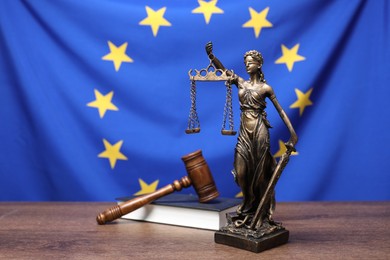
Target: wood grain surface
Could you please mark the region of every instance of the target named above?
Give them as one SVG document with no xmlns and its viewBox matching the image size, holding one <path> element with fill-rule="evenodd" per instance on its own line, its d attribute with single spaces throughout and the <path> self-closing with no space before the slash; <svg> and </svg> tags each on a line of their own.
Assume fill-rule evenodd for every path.
<svg viewBox="0 0 390 260">
<path fill-rule="evenodd" d="M 57 259 L 61 258 L 74 259 L 390 259 L 390 202 L 334 202 L 278 203 L 274 220 L 281 221 L 290 232 L 290 240 L 287 244 L 258 254 L 227 246 L 214 243 L 214 232 L 212 231 L 141 222 L 121 219 L 106 225 L 98 225 L 95 219 L 97 214 L 116 203 L 86 203 L 48 202 L 42 203 L 0 202 L 0 259 Z"/>
</svg>

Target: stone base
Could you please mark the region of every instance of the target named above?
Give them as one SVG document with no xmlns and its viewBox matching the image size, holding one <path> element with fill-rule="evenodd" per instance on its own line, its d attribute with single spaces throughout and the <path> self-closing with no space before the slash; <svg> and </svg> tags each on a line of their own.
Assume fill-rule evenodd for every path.
<svg viewBox="0 0 390 260">
<path fill-rule="evenodd" d="M 287 243 L 289 238 L 289 231 L 284 229 L 282 230 L 277 230 L 269 234 L 257 239 L 252 237 L 247 237 L 235 234 L 228 233 L 223 231 L 217 231 L 215 234 L 215 242 L 217 243 L 226 245 L 250 251 L 257 253 L 261 252 L 265 250 L 273 248 L 283 244 Z"/>
</svg>

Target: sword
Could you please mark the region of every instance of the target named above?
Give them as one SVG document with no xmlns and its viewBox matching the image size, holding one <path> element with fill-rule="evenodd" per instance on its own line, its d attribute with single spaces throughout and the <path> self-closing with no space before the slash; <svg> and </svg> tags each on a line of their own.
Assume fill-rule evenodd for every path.
<svg viewBox="0 0 390 260">
<path fill-rule="evenodd" d="M 279 179 L 283 171 L 289 160 L 291 153 L 296 151 L 294 147 L 289 146 L 285 147 L 287 148 L 286 152 L 282 155 L 275 169 L 271 178 L 264 194 L 261 200 L 254 216 L 251 223 L 250 228 L 250 229 L 254 230 L 260 217 L 260 213 L 262 210 L 266 201 L 269 201 L 270 197 L 271 197 L 277 182 Z"/>
</svg>

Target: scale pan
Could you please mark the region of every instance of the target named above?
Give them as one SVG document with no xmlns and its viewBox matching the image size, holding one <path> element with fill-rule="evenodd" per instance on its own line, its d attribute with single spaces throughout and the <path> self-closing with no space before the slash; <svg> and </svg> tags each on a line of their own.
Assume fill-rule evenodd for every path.
<svg viewBox="0 0 390 260">
<path fill-rule="evenodd" d="M 198 133 L 200 132 L 200 128 L 190 128 L 192 129 L 189 128 L 185 130 L 186 135 L 187 134 L 191 134 Z"/>
<path fill-rule="evenodd" d="M 236 135 L 237 132 L 233 130 L 221 130 L 221 134 L 224 135 Z"/>
</svg>

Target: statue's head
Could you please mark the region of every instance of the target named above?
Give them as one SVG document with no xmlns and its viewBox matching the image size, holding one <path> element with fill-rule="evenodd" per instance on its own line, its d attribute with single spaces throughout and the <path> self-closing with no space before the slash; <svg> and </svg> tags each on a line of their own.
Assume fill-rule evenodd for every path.
<svg viewBox="0 0 390 260">
<path fill-rule="evenodd" d="M 255 50 L 251 50 L 247 52 L 244 55 L 244 62 L 246 61 L 247 57 L 250 57 L 259 64 L 260 68 L 263 64 L 263 58 L 260 52 L 259 52 Z"/>
<path fill-rule="evenodd" d="M 259 75 L 261 81 L 265 83 L 266 82 L 264 76 L 263 71 L 262 73 L 263 58 L 260 52 L 259 52 L 255 50 L 250 50 L 244 54 L 244 61 L 247 71 L 249 74 L 253 74 L 255 73 Z"/>
</svg>

